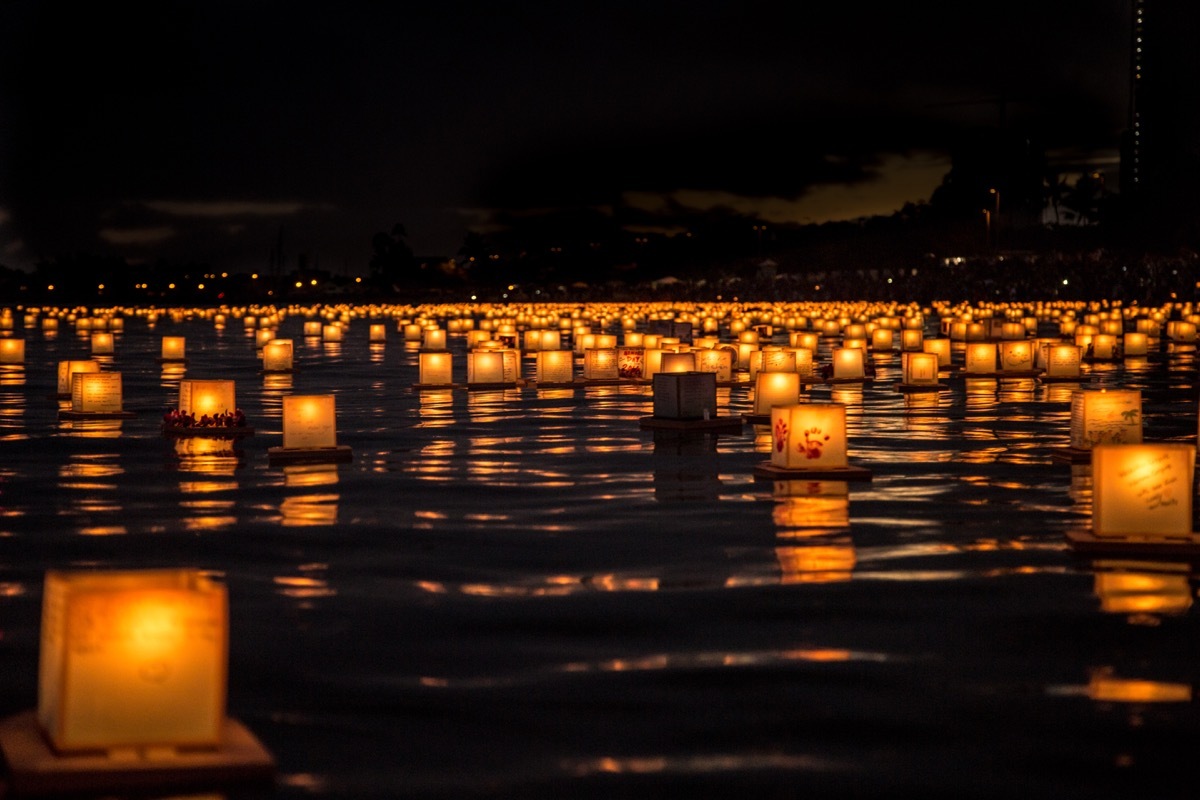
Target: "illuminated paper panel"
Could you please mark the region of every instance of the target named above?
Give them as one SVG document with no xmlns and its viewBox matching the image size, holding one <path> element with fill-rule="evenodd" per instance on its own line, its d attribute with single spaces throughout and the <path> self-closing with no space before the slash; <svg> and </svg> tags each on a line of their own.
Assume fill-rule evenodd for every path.
<svg viewBox="0 0 1200 800">
<path fill-rule="evenodd" d="M 1086 449 L 1102 444 L 1136 444 L 1142 442 L 1143 425 L 1141 391 L 1117 389 L 1116 390 L 1080 391 L 1073 392 L 1071 398 L 1070 438 L 1071 447 Z"/>
<path fill-rule="evenodd" d="M 716 415 L 716 374 L 699 372 L 671 373 L 660 372 L 653 376 L 653 405 L 655 417 L 669 419 L 713 419 Z"/>
<path fill-rule="evenodd" d="M 336 420 L 335 395 L 292 395 L 283 397 L 283 448 L 329 448 L 336 447 Z"/>
<path fill-rule="evenodd" d="M 571 383 L 574 379 L 574 356 L 572 351 L 557 349 L 544 349 L 538 351 L 536 355 L 536 381 L 546 383 Z"/>
<path fill-rule="evenodd" d="M 452 383 L 452 354 L 448 352 L 420 352 L 419 357 L 419 383 L 427 385 L 444 385 Z"/>
<path fill-rule="evenodd" d="M 714 373 L 718 382 L 731 382 L 733 375 L 733 369 L 734 351 L 725 347 L 694 351 L 697 371 Z"/>
<path fill-rule="evenodd" d="M 583 376 L 585 380 L 614 380 L 619 377 L 617 355 L 616 348 L 597 348 L 584 350 L 584 357 Z"/>
<path fill-rule="evenodd" d="M 1031 343 L 1022 340 L 1020 341 L 1003 341 L 998 345 L 1000 369 L 1004 371 L 1026 371 L 1034 369 L 1034 349 Z"/>
<path fill-rule="evenodd" d="M 179 336 L 163 336 L 161 342 L 161 358 L 165 360 L 183 360 L 185 356 L 186 338 Z"/>
<path fill-rule="evenodd" d="M 800 399 L 801 385 L 800 375 L 795 372 L 760 372 L 755 378 L 755 388 L 753 413 L 757 415 L 766 415 L 770 413 L 772 407 L 782 405 L 790 406 L 798 403 Z"/>
<path fill-rule="evenodd" d="M 69 360 L 59 362 L 57 376 L 57 391 L 59 395 L 70 396 L 73 389 L 73 374 L 80 372 L 100 372 L 99 362 L 92 360 Z"/>
<path fill-rule="evenodd" d="M 1068 378 L 1081 376 L 1082 348 L 1073 344 L 1045 345 L 1045 375 L 1049 377 Z"/>
<path fill-rule="evenodd" d="M 864 355 L 865 351 L 860 348 L 841 347 L 833 350 L 831 355 L 833 368 L 832 377 L 836 379 L 853 379 L 865 377 Z"/>
<path fill-rule="evenodd" d="M 936 385 L 938 381 L 938 356 L 932 353 L 916 352 L 904 353 L 902 369 L 903 373 L 903 383 L 914 385 Z"/>
<path fill-rule="evenodd" d="M 227 600 L 225 588 L 192 570 L 168 570 L 136 572 L 47 572 L 44 586 L 38 693 L 38 720 L 53 746 L 61 752 L 141 746 L 217 746 L 225 713 L 227 670 Z"/>
<path fill-rule="evenodd" d="M 846 405 L 839 403 L 802 403 L 791 406 L 771 408 L 772 447 L 770 461 L 773 466 L 790 469 L 801 468 L 843 468 L 848 466 L 846 439 Z"/>
<path fill-rule="evenodd" d="M 236 409 L 234 381 L 217 379 L 205 380 L 184 379 L 180 381 L 179 400 L 179 412 L 187 414 L 191 414 L 198 419 L 203 415 L 213 415 L 225 413 L 233 413 Z"/>
<path fill-rule="evenodd" d="M 273 339 L 263 346 L 262 354 L 263 366 L 264 371 L 290 371 L 293 366 L 293 342 L 289 340 Z"/>
<path fill-rule="evenodd" d="M 73 375 L 71 396 L 72 410 L 76 412 L 103 413 L 122 412 L 122 377 L 120 372 L 78 372 Z"/>
<path fill-rule="evenodd" d="M 997 371 L 997 349 L 995 343 L 974 343 L 966 346 L 964 361 L 964 373 L 993 373 Z"/>
<path fill-rule="evenodd" d="M 6 364 L 10 365 L 19 364 L 23 364 L 25 360 L 25 343 L 24 339 L 9 338 L 4 339 L 0 339 L 0 364 Z"/>
<path fill-rule="evenodd" d="M 1093 493 L 1093 532 L 1097 537 L 1139 535 L 1157 537 L 1190 536 L 1192 528 L 1192 491 L 1196 448 L 1192 445 L 1176 444 L 1099 444 L 1092 449 Z"/>
</svg>

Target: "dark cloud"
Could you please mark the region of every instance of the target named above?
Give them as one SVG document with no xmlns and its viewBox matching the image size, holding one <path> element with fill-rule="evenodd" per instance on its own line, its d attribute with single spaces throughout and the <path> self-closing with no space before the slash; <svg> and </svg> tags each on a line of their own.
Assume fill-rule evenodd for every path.
<svg viewBox="0 0 1200 800">
<path fill-rule="evenodd" d="M 750 197 L 800 198 L 828 185 L 872 185 L 887 154 L 948 150 L 960 132 L 974 125 L 1021 125 L 1053 147 L 1114 148 L 1127 119 L 1128 3 L 1117 0 L 1020 1 L 982 6 L 958 3 L 605 2 L 539 5 L 461 1 L 433 4 L 155 1 L 115 5 L 13 0 L 0 5 L 0 206 L 10 217 L 0 228 L 0 245 L 20 238 L 31 258 L 143 240 L 142 252 L 168 253 L 177 243 L 209 259 L 263 260 L 282 226 L 296 245 L 341 263 L 367 259 L 371 234 L 404 221 L 419 252 L 453 252 L 471 218 L 461 210 L 615 203 L 627 191 L 715 190 Z M 158 202 L 298 204 L 304 212 L 213 216 L 164 215 Z M 153 244 L 133 232 L 166 228 L 177 234 Z"/>
</svg>

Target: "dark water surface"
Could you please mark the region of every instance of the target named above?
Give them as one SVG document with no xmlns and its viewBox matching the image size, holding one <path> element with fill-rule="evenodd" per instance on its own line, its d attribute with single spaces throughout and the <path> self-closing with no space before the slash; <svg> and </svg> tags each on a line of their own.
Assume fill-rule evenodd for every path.
<svg viewBox="0 0 1200 800">
<path fill-rule="evenodd" d="M 0 717 L 35 707 L 42 576 L 51 568 L 193 567 L 217 573 L 228 585 L 231 607 L 229 714 L 245 723 L 277 757 L 279 798 L 664 797 L 1191 798 L 1200 727 L 1194 693 L 1200 671 L 1195 569 L 1185 562 L 1083 558 L 1065 544 L 1066 531 L 1091 525 L 1091 469 L 1052 457 L 1069 442 L 1070 396 L 1081 384 L 952 377 L 938 396 L 898 393 L 900 354 L 875 355 L 878 378 L 860 385 L 816 386 L 805 397 L 848 404 L 851 462 L 872 471 L 873 480 L 812 486 L 754 479 L 770 440 L 747 424 L 739 434 L 674 434 L 639 429 L 653 405 L 649 386 L 417 391 L 417 353 L 389 319 L 387 344 L 369 344 L 366 318 L 353 320 L 341 344 L 302 336 L 302 315 L 284 318 L 277 335 L 295 341 L 295 373 L 263 376 L 252 334 L 235 318 L 221 331 L 211 321 L 129 318 L 103 368 L 123 373 L 125 406 L 138 416 L 118 422 L 60 422 L 54 392 L 58 360 L 89 357 L 89 340 L 67 327 L 54 336 L 27 329 L 26 365 L 0 372 Z M 1196 441 L 1195 351 L 1170 345 L 1122 363 L 1085 366 L 1082 384 L 1142 389 L 1145 440 Z M 159 424 L 183 377 L 235 379 L 238 401 L 257 433 L 233 446 L 164 437 Z M 289 394 L 336 393 L 339 443 L 353 448 L 352 463 L 304 468 L 270 467 L 266 448 L 281 444 L 281 397 Z M 1100 575 L 1143 574 L 1145 610 L 1112 609 L 1100 590 Z M 163 335 L 187 336 L 187 372 L 169 371 L 156 362 Z M 752 383 L 717 389 L 721 415 L 752 411 Z M 456 374 L 465 374 L 465 338 L 450 334 Z"/>
</svg>

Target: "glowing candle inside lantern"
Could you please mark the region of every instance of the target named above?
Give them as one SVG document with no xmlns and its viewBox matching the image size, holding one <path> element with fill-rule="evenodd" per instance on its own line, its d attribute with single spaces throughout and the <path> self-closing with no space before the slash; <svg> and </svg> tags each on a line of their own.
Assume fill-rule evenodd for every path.
<svg viewBox="0 0 1200 800">
<path fill-rule="evenodd" d="M 421 345 L 423 349 L 430 350 L 444 350 L 446 347 L 446 331 L 438 328 L 427 328 L 422 330 L 422 334 Z"/>
<path fill-rule="evenodd" d="M 332 448 L 337 446 L 336 437 L 336 404 L 334 394 L 324 395 L 291 395 L 283 397 L 283 437 L 282 446 L 286 449 Z"/>
<path fill-rule="evenodd" d="M 504 363 L 500 350 L 478 350 L 467 353 L 467 384 L 486 383 L 504 383 Z"/>
<path fill-rule="evenodd" d="M 369 341 L 373 343 L 386 343 L 387 335 L 386 325 L 381 323 L 374 323 L 369 325 Z"/>
<path fill-rule="evenodd" d="M 114 337 L 112 333 L 106 332 L 94 332 L 91 336 L 91 353 L 94 355 L 105 355 L 114 353 Z"/>
<path fill-rule="evenodd" d="M 770 462 L 773 466 L 787 469 L 806 468 L 812 469 L 843 468 L 848 466 L 846 438 L 846 405 L 839 403 L 802 403 L 789 406 L 775 406 L 771 410 L 772 445 Z"/>
<path fill-rule="evenodd" d="M 225 587 L 190 569 L 134 572 L 47 572 L 44 585 L 37 718 L 54 749 L 65 752 L 135 747 L 214 747 L 219 744 L 226 703 L 228 617 Z"/>
<path fill-rule="evenodd" d="M 696 371 L 695 355 L 693 351 L 675 353 L 667 352 L 662 352 L 660 359 L 659 372 L 669 373 L 676 372 L 691 372 Z"/>
<path fill-rule="evenodd" d="M 1148 354 L 1148 335 L 1143 332 L 1133 331 L 1123 334 L 1123 350 L 1125 356 L 1144 356 Z"/>
<path fill-rule="evenodd" d="M 891 352 L 894 348 L 894 333 L 893 329 L 880 327 L 871 332 L 871 350 L 878 352 Z"/>
</svg>

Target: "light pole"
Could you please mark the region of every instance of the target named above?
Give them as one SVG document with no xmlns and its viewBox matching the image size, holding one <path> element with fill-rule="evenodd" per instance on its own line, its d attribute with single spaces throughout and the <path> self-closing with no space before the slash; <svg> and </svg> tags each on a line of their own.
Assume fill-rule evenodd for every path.
<svg viewBox="0 0 1200 800">
<path fill-rule="evenodd" d="M 985 219 L 985 248 L 991 244 L 991 224 L 992 212 L 987 209 L 981 209 Z"/>
</svg>

